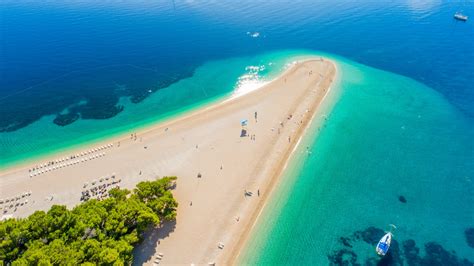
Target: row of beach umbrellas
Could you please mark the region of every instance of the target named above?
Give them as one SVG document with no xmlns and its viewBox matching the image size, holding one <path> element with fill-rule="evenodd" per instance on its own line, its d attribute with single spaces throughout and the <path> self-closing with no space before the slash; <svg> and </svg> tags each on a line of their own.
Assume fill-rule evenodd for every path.
<svg viewBox="0 0 474 266">
<path fill-rule="evenodd" d="M 113 146 L 113 142 L 109 144 L 100 146 L 101 147 L 90 149 L 88 150 L 71 156 L 58 159 L 45 163 L 38 165 L 29 170 L 31 172 L 37 171 L 43 169 L 41 168 L 46 168 L 52 166 L 52 165 L 61 163 L 91 154 L 93 154 L 106 149 L 114 147 Z"/>
<path fill-rule="evenodd" d="M 11 198 L 1 199 L 0 200 L 0 204 L 16 201 L 18 201 L 22 198 L 24 198 L 30 196 L 31 196 L 32 192 L 30 191 L 26 192 L 25 192 L 17 196 Z"/>
<path fill-rule="evenodd" d="M 70 161 L 60 163 L 52 165 L 53 166 L 45 167 L 44 169 L 40 169 L 36 171 L 32 172 L 30 172 L 30 177 L 32 177 L 38 175 L 55 170 L 69 166 L 73 165 L 90 160 L 102 157 L 106 155 L 106 154 L 107 153 L 103 152 L 101 153 L 95 154 Z"/>
</svg>

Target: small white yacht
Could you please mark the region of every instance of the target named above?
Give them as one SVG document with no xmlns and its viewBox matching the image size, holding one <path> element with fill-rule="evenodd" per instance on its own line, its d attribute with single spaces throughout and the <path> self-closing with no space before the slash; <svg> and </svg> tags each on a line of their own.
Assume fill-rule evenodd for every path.
<svg viewBox="0 0 474 266">
<path fill-rule="evenodd" d="M 388 253 L 391 243 L 393 235 L 391 230 L 388 232 L 381 238 L 376 247 L 376 251 L 378 255 L 383 256 L 384 256 Z M 396 229 L 395 225 L 391 224 L 390 223 L 391 228 Z"/>
<path fill-rule="evenodd" d="M 468 20 L 468 16 L 463 14 L 459 12 L 457 12 L 454 14 L 454 18 L 461 21 L 466 21 Z"/>
</svg>

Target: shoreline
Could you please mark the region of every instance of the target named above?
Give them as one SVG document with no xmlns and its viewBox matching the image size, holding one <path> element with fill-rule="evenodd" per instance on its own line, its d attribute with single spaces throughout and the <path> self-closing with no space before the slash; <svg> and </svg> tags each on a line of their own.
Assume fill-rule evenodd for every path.
<svg viewBox="0 0 474 266">
<path fill-rule="evenodd" d="M 169 230 L 157 230 L 157 236 L 146 237 L 143 243 L 136 248 L 136 261 L 150 265 L 156 252 L 167 254 L 162 263 L 202 263 L 226 261 L 241 245 L 244 230 L 250 230 L 256 215 L 266 201 L 301 140 L 330 89 L 337 72 L 334 62 L 325 59 L 312 57 L 295 63 L 276 78 L 260 88 L 235 98 L 228 98 L 167 121 L 153 125 L 130 135 L 125 133 L 112 139 L 108 139 L 94 145 L 106 145 L 99 152 L 104 154 L 97 157 L 95 151 L 80 156 L 80 162 L 74 163 L 59 161 L 59 166 L 38 176 L 29 177 L 27 167 L 15 168 L 8 172 L 0 172 L 0 184 L 2 188 L 2 197 L 14 197 L 25 191 L 31 192 L 26 203 L 14 211 L 10 208 L 7 214 L 16 217 L 24 217 L 37 210 L 47 210 L 54 204 L 65 205 L 70 208 L 80 202 L 81 191 L 104 181 L 113 175 L 120 178 L 120 188 L 133 188 L 136 183 L 162 176 L 178 176 L 177 187 L 174 193 L 179 203 L 177 221 Z M 240 126 L 241 119 L 249 119 L 246 126 Z M 225 248 L 217 248 L 217 243 L 225 243 Z"/>
<path fill-rule="evenodd" d="M 301 131 L 298 139 L 285 159 L 283 164 L 271 179 L 267 187 L 268 191 L 258 205 L 252 214 L 249 223 L 244 227 L 245 229 L 242 235 L 238 238 L 238 242 L 230 254 L 224 260 L 225 264 L 235 265 L 242 254 L 251 236 L 250 234 L 254 229 L 258 223 L 259 220 L 266 207 L 272 199 L 272 198 L 276 196 L 276 190 L 283 180 L 282 179 L 285 175 L 291 162 L 296 159 L 296 152 L 301 148 L 300 144 L 305 141 L 305 138 L 310 137 L 306 134 L 310 134 L 312 129 L 311 126 L 320 125 L 325 121 L 318 121 L 317 116 L 322 112 L 321 108 L 327 108 L 329 112 L 333 107 L 337 98 L 334 91 L 334 83 L 339 83 L 340 74 L 336 64 L 332 62 L 335 69 L 334 77 L 332 82 L 330 82 L 327 90 L 323 97 L 314 108 L 311 116 L 299 130 Z M 333 102 L 328 103 L 324 101 L 333 100 Z M 313 136 L 317 138 L 317 134 L 315 131 Z M 326 100 L 327 97 L 331 98 L 333 97 L 336 99 L 330 99 Z M 329 106 L 321 106 L 326 104 Z"/>
<path fill-rule="evenodd" d="M 6 174 L 26 168 L 30 165 L 44 162 L 53 161 L 59 157 L 64 157 L 82 152 L 90 148 L 109 144 L 110 143 L 126 140 L 131 132 L 141 134 L 155 130 L 167 124 L 184 118 L 188 116 L 192 116 L 210 107 L 215 107 L 226 103 L 240 97 L 244 96 L 272 83 L 277 78 L 283 75 L 292 68 L 290 67 L 280 70 L 282 71 L 276 77 L 257 85 L 257 87 L 245 92 L 237 94 L 233 91 L 220 95 L 217 95 L 205 100 L 183 107 L 177 109 L 161 115 L 157 118 L 145 119 L 138 125 L 128 129 L 120 130 L 110 134 L 95 138 L 88 139 L 74 144 L 65 146 L 51 151 L 43 152 L 28 158 L 20 159 L 15 159 L 3 165 L 0 164 L 0 176 Z M 309 58 L 315 58 L 315 56 L 309 56 Z M 302 60 L 298 59 L 298 61 L 305 61 L 305 59 Z"/>
<path fill-rule="evenodd" d="M 201 102 L 196 103 L 173 111 L 168 113 L 163 114 L 163 116 L 149 121 L 145 118 L 144 123 L 126 130 L 119 130 L 115 133 L 96 138 L 89 139 L 78 143 L 62 147 L 52 151 L 40 153 L 29 158 L 14 160 L 3 165 L 0 165 L 0 175 L 26 168 L 30 165 L 41 162 L 54 160 L 60 157 L 64 157 L 73 154 L 79 153 L 89 148 L 105 145 L 111 142 L 126 140 L 130 132 L 143 133 L 157 128 L 166 123 L 182 117 L 188 116 L 204 108 L 218 104 L 222 104 L 227 100 L 231 100 L 232 94 L 225 94 L 219 96 L 213 97 Z"/>
</svg>

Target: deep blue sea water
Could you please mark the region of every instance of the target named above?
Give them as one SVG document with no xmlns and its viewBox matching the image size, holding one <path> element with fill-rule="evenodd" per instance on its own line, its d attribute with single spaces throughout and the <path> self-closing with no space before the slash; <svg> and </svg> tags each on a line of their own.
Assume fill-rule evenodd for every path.
<svg viewBox="0 0 474 266">
<path fill-rule="evenodd" d="M 286 218 L 293 213 L 283 210 L 275 219 L 275 239 L 269 241 L 280 243 L 286 237 L 277 230 L 290 224 L 299 232 L 308 223 L 320 224 L 322 214 L 333 224 L 342 221 L 339 227 L 322 228 L 321 234 L 307 234 L 319 251 L 295 243 L 308 243 L 293 235 L 287 246 L 297 247 L 308 260 L 296 261 L 303 264 L 331 262 L 327 257 L 338 251 L 338 237 L 352 238 L 354 233 L 376 235 L 389 221 L 381 219 L 383 207 L 377 206 L 372 217 L 366 210 L 355 208 L 353 215 L 374 218 L 353 228 L 347 226 L 352 220 L 340 215 L 327 216 L 332 213 L 321 207 L 314 213 L 307 211 L 316 207 L 302 203 L 314 200 L 335 203 L 329 199 L 346 197 L 346 193 L 370 188 L 372 193 L 384 186 L 391 186 L 390 198 L 401 192 L 409 196 L 409 203 L 425 190 L 428 195 L 401 215 L 406 221 L 406 227 L 402 226 L 400 240 L 416 240 L 419 246 L 427 235 L 436 233 L 436 229 L 447 228 L 432 240 L 452 250 L 459 244 L 463 258 L 473 249 L 466 246 L 460 227 L 474 226 L 472 177 L 474 106 L 474 22 L 458 22 L 451 17 L 459 9 L 474 18 L 474 1 L 212 1 L 146 1 L 134 2 L 112 1 L 58 1 L 40 2 L 7 0 L 0 3 L 0 167 L 71 146 L 120 133 L 227 95 L 232 92 L 239 77 L 247 73 L 246 66 L 265 64 L 269 70 L 260 74 L 270 76 L 282 69 L 269 67 L 268 62 L 281 61 L 287 57 L 319 51 L 335 55 L 347 71 L 342 98 L 334 110 L 334 127 L 328 126 L 311 148 L 321 152 L 321 156 L 304 164 L 289 180 L 296 180 L 301 172 L 301 185 L 294 181 L 285 195 L 307 195 L 286 201 L 292 209 L 299 208 L 310 220 L 294 220 Z M 315 177 L 329 169 L 319 168 L 323 155 L 339 149 L 356 149 L 352 158 L 341 158 L 347 172 L 336 172 L 334 180 Z M 364 142 L 366 148 L 371 139 L 381 141 L 369 154 L 376 159 L 389 150 L 412 145 L 410 156 L 403 158 L 403 152 L 392 152 L 392 160 L 381 164 L 374 160 L 356 167 L 353 162 L 361 158 L 361 145 L 356 145 L 365 136 Z M 454 189 L 448 194 L 462 202 L 451 202 L 461 216 L 452 215 L 454 222 L 448 222 L 446 212 L 436 215 L 435 205 L 444 203 L 435 195 L 445 193 L 442 188 L 451 184 L 445 176 L 453 176 L 452 184 L 468 190 Z M 273 264 L 284 246 L 267 246 L 269 255 L 255 258 L 254 263 Z M 362 194 L 354 194 L 354 201 L 337 201 L 345 211 L 353 204 L 363 207 L 369 206 Z M 337 184 L 337 188 L 328 193 L 318 192 L 311 198 L 311 192 L 302 190 L 311 185 L 326 188 Z M 419 141 L 408 139 L 392 129 L 417 125 L 411 128 Z M 347 122 L 363 113 L 368 122 L 362 127 Z M 363 257 L 368 248 L 351 238 L 356 253 Z M 416 119 L 424 109 L 437 111 L 422 122 Z M 414 170 L 399 176 L 394 171 L 396 165 Z M 408 98 L 427 99 L 414 102 L 415 107 L 396 100 Z M 430 218 L 436 220 L 425 230 L 408 225 L 428 223 Z M 372 187 L 365 177 L 388 181 Z M 371 88 L 355 94 L 351 89 L 358 86 Z M 424 175 L 420 182 L 409 183 L 424 173 L 431 173 L 433 178 Z M 386 176 L 398 176 L 400 188 Z M 384 109 L 387 105 L 404 109 L 399 112 Z M 364 65 L 394 73 L 385 75 Z M 351 186 L 343 186 L 352 170 Z M 254 242 L 264 246 L 268 235 Z M 337 145 L 334 138 L 346 143 L 347 147 Z M 349 129 L 354 134 L 337 135 Z M 381 190 L 374 198 L 385 198 Z M 354 75 L 360 78 L 360 83 L 351 79 Z M 427 145 L 439 141 L 442 146 Z M 439 210 L 447 210 L 450 206 L 441 206 Z M 432 211 L 417 215 L 423 209 Z M 446 154 L 435 158 L 427 155 Z M 330 165 L 338 160 L 323 162 Z"/>
<path fill-rule="evenodd" d="M 193 70 L 206 61 L 234 56 L 255 54 L 270 50 L 302 48 L 331 52 L 365 64 L 414 78 L 438 90 L 453 104 L 470 117 L 474 117 L 472 80 L 474 69 L 474 24 L 455 21 L 452 16 L 455 11 L 462 9 L 468 14 L 474 12 L 472 1 L 425 1 L 382 1 L 300 1 L 293 3 L 282 1 L 245 1 L 237 3 L 230 1 L 144 1 L 139 3 L 121 2 L 70 1 L 60 2 L 1 1 L 0 117 L 0 132 L 12 131 L 26 126 L 46 115 L 58 115 L 67 108 L 72 109 L 65 115 L 57 117 L 56 123 L 63 125 L 72 123 L 78 119 L 107 119 L 122 111 L 118 101 L 120 96 L 131 96 L 131 101 L 139 102 L 149 95 L 148 90 L 155 91 L 192 74 Z M 250 38 L 247 32 L 260 32 L 260 38 Z"/>
</svg>

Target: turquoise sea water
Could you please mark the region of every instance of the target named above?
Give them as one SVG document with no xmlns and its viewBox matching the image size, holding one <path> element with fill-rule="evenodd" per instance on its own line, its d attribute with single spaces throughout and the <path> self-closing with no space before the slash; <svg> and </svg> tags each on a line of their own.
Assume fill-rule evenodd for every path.
<svg viewBox="0 0 474 266">
<path fill-rule="evenodd" d="M 474 187 L 473 183 L 474 171 L 474 127 L 438 93 L 426 86 L 408 78 L 338 58 L 341 77 L 341 96 L 324 125 L 318 137 L 314 138 L 318 128 L 312 128 L 312 137 L 306 135 L 306 141 L 310 146 L 311 155 L 307 154 L 301 145 L 294 165 L 287 170 L 283 179 L 253 230 L 248 244 L 239 258 L 240 264 L 261 265 L 285 264 L 290 265 L 363 264 L 408 265 L 471 265 L 474 260 L 473 250 L 466 241 L 465 230 L 473 225 Z M 388 224 L 395 224 L 397 228 L 390 258 L 380 261 L 375 252 L 375 244 L 388 228 Z M 400 195 L 406 199 L 406 203 L 399 201 Z M 461 261 L 465 258 L 472 262 Z"/>
</svg>

